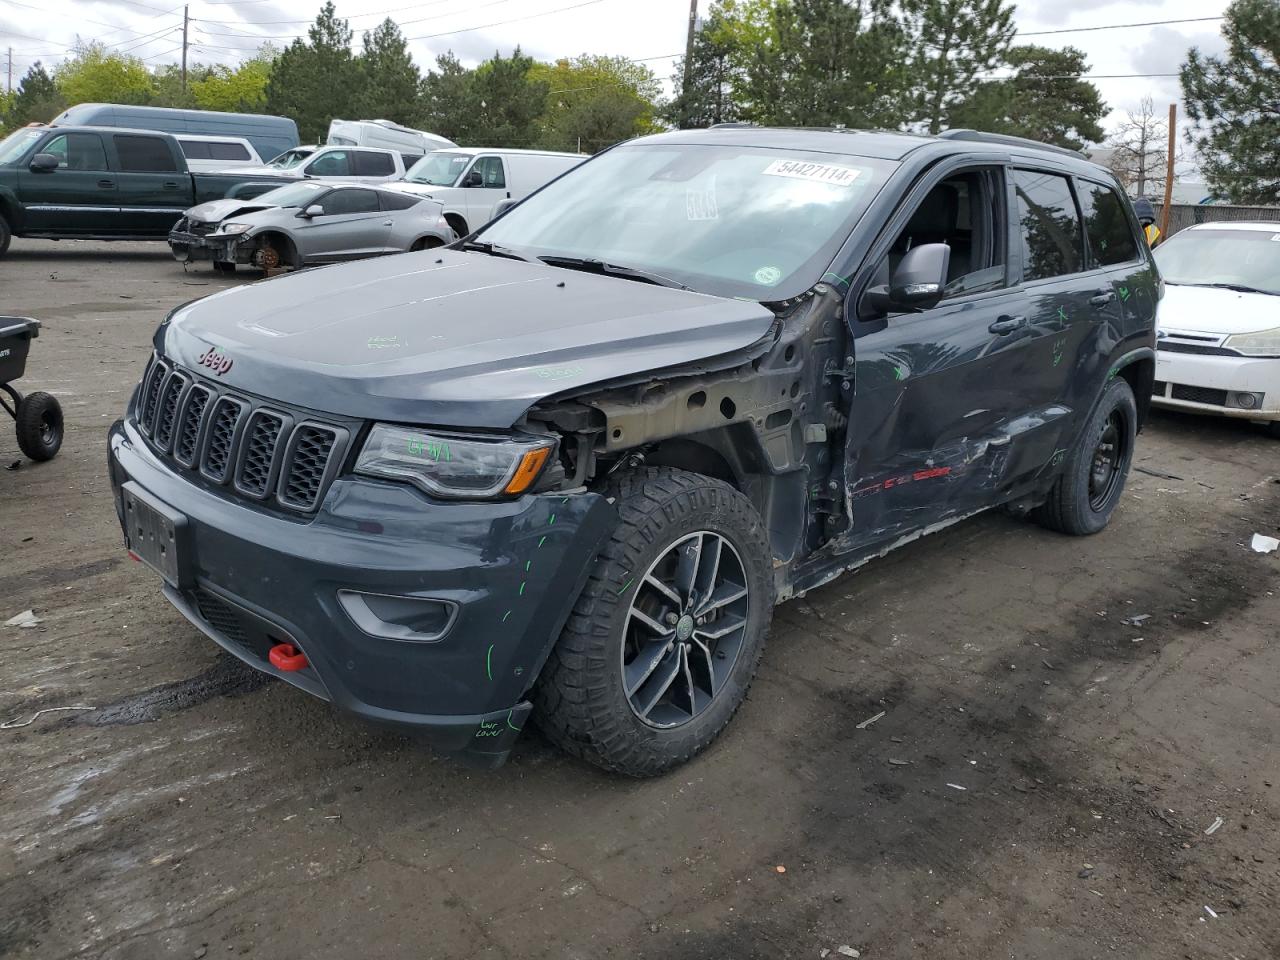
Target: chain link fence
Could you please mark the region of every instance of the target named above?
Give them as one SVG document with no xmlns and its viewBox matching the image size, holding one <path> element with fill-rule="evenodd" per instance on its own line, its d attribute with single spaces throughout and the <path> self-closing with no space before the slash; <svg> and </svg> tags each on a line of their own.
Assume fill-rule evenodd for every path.
<svg viewBox="0 0 1280 960">
<path fill-rule="evenodd" d="M 1190 204 L 1171 204 L 1167 235 L 1171 236 L 1181 230 L 1194 225 L 1205 223 L 1250 221 L 1280 222 L 1280 207 L 1223 205 L 1213 204 L 1196 205 Z M 1157 225 L 1161 222 L 1162 204 L 1155 203 Z"/>
</svg>

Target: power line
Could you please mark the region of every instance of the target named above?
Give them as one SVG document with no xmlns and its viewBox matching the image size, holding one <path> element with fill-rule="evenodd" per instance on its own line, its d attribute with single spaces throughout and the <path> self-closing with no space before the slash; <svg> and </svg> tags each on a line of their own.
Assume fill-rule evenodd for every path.
<svg viewBox="0 0 1280 960">
<path fill-rule="evenodd" d="M 606 0 L 583 0 L 583 2 L 543 12 L 475 26 L 452 31 L 406 38 L 411 41 L 425 40 L 451 36 L 463 33 L 530 20 L 565 12 L 604 2 Z"/>
<path fill-rule="evenodd" d="M 1207 17 L 1176 19 L 1120 24 L 1116 24 L 1067 28 L 1028 32 L 1018 31 L 1017 36 L 1025 37 L 1054 35 L 1068 33 L 1104 31 L 1109 30 L 1191 23 L 1218 21 L 1225 19 L 1222 15 Z"/>
</svg>

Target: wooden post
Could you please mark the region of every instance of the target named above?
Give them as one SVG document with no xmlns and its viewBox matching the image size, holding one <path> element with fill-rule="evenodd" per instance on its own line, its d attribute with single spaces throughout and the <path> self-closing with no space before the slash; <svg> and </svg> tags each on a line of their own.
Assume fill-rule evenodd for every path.
<svg viewBox="0 0 1280 960">
<path fill-rule="evenodd" d="M 1160 229 L 1161 235 L 1159 239 L 1163 241 L 1167 236 L 1170 217 L 1173 185 L 1175 173 L 1175 159 L 1177 108 L 1177 104 L 1170 104 L 1169 109 L 1166 179 Z"/>
</svg>

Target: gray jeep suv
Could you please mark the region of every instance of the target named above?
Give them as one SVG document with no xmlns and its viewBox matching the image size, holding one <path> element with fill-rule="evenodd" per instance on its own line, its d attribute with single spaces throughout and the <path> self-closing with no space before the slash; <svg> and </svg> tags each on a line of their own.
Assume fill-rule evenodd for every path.
<svg viewBox="0 0 1280 960">
<path fill-rule="evenodd" d="M 711 743 L 742 701 L 760 659 L 772 609 L 906 542 L 1000 505 L 1068 535 L 1101 531 L 1118 504 L 1151 394 L 1159 280 L 1125 195 L 1109 172 L 1066 150 L 960 130 L 939 137 L 740 127 L 663 134 L 618 145 L 570 171 L 453 247 L 307 272 L 221 293 L 176 309 L 157 329 L 154 357 L 108 444 L 116 503 L 130 551 L 161 574 L 165 596 L 201 630 L 246 662 L 367 719 L 422 731 L 443 748 L 496 766 L 532 716 L 563 749 L 613 771 L 650 776 L 683 762 Z"/>
</svg>

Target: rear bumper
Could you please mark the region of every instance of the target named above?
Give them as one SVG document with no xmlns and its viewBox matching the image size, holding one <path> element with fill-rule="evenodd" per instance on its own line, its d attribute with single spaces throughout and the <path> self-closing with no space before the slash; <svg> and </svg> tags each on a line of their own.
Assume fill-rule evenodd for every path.
<svg viewBox="0 0 1280 960">
<path fill-rule="evenodd" d="M 1252 420 L 1272 421 L 1280 420 L 1280 359 L 1201 355 L 1157 351 L 1156 384 L 1152 402 L 1157 406 Z M 1238 404 L 1235 399 L 1238 394 L 1262 394 L 1261 402 L 1254 407 L 1246 408 Z"/>
<path fill-rule="evenodd" d="M 129 481 L 185 518 L 184 557 L 177 583 L 163 585 L 164 596 L 201 631 L 241 660 L 371 722 L 419 733 L 439 748 L 493 767 L 505 760 L 531 710 L 528 696 L 615 516 L 612 506 L 595 494 L 528 496 L 501 504 L 435 503 L 406 485 L 338 477 L 314 518 L 291 517 L 241 501 L 157 458 L 131 425 L 118 421 L 109 434 L 110 475 L 120 512 L 119 488 Z M 339 590 L 441 600 L 457 604 L 457 614 L 445 635 L 435 642 L 402 641 L 367 634 L 348 616 L 337 596 Z M 294 643 L 308 658 L 303 670 L 281 671 L 269 662 L 268 650 L 280 642 Z"/>
<path fill-rule="evenodd" d="M 253 243 L 241 243 L 243 236 L 219 237 L 198 235 L 183 231 L 174 230 L 169 233 L 168 242 L 174 258 L 180 262 L 207 261 L 246 264 L 251 263 L 254 247 Z"/>
</svg>

